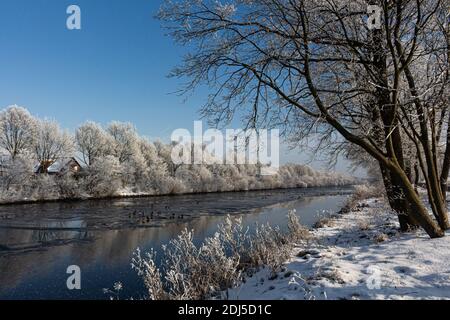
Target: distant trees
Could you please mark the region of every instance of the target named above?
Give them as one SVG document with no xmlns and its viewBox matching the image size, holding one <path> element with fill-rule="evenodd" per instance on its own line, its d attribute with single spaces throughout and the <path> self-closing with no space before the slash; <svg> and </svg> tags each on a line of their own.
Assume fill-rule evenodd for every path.
<svg viewBox="0 0 450 320">
<path fill-rule="evenodd" d="M 244 120 L 248 126 L 281 125 L 298 139 L 316 135 L 321 148 L 331 150 L 335 155 L 346 151 L 346 144 L 353 144 L 377 162 L 393 209 L 397 211 L 402 230 L 422 226 L 431 237 L 441 237 L 449 226 L 445 193 L 450 157 L 446 150 L 444 158 L 440 145 L 443 129 L 448 127 L 447 113 L 449 97 L 449 53 L 448 0 L 400 0 L 396 1 L 306 0 L 229 1 L 225 4 L 211 0 L 196 1 L 166 1 L 161 10 L 159 16 L 175 40 L 182 44 L 188 44 L 193 51 L 185 57 L 184 63 L 173 71 L 172 76 L 190 78 L 183 90 L 188 91 L 204 84 L 215 89 L 204 106 L 203 113 L 217 123 L 226 123 L 237 114 L 244 115 Z M 413 167 L 423 176 L 434 218 L 430 216 L 424 203 L 414 188 Z M 379 24 L 373 27 L 367 20 L 367 4 L 378 5 L 381 13 Z M 408 158 L 416 154 L 416 162 Z"/>
<path fill-rule="evenodd" d="M 99 158 L 91 165 L 86 169 L 86 175 L 84 180 L 85 188 L 88 194 L 98 197 L 105 196 L 112 196 L 122 187 L 121 180 L 121 172 L 122 172 L 120 164 L 117 158 L 113 156 L 106 156 Z"/>
<path fill-rule="evenodd" d="M 167 178 L 169 175 L 168 168 L 168 164 L 159 156 L 155 146 L 148 139 L 144 138 L 140 138 L 138 142 L 140 154 L 143 160 L 143 167 L 145 168 L 143 172 L 144 181 L 140 181 L 145 184 L 145 189 L 158 189 L 158 185 L 159 186 L 167 184 Z"/>
<path fill-rule="evenodd" d="M 6 165 L 8 169 L 3 171 L 0 177 L 0 181 L 1 189 L 7 193 L 11 191 L 13 186 L 19 185 L 22 187 L 27 187 L 30 183 L 30 176 L 33 169 L 33 162 L 28 158 L 20 156 L 16 156 L 14 161 L 7 161 Z"/>
<path fill-rule="evenodd" d="M 339 185 L 353 182 L 352 179 L 330 173 L 319 173 L 306 166 L 294 165 L 287 165 L 281 168 L 278 174 L 270 177 L 258 177 L 258 168 L 254 165 L 240 166 L 230 165 L 222 166 L 218 164 L 189 166 L 172 163 L 171 152 L 175 144 L 153 143 L 139 136 L 135 127 L 129 123 L 113 122 L 104 128 L 99 124 L 89 121 L 81 125 L 73 135 L 63 130 L 55 121 L 38 119 L 32 116 L 26 109 L 16 106 L 12 106 L 0 112 L 0 149 L 8 154 L 8 160 L 1 164 L 2 174 L 0 178 L 0 201 L 28 199 L 71 197 L 106 196 L 124 193 L 134 193 L 165 194 L 170 193 L 232 191 L 270 188 Z M 86 165 L 82 173 L 74 177 L 70 175 L 62 177 L 43 175 L 35 176 L 37 163 L 42 173 L 47 173 L 50 166 L 61 158 L 69 156 L 81 157 Z M 220 15 L 230 15 L 234 9 L 230 6 L 220 8 Z M 251 73 L 242 77 L 243 81 L 248 80 Z M 205 59 L 205 66 L 212 61 Z"/>
<path fill-rule="evenodd" d="M 175 174 L 177 170 L 180 166 L 179 164 L 176 164 L 171 161 L 171 157 L 173 144 L 169 145 L 165 144 L 160 141 L 155 141 L 155 143 L 154 144 L 159 157 L 167 164 L 168 170 L 170 175 L 175 175 Z"/>
<path fill-rule="evenodd" d="M 339 174 L 318 172 L 306 166 L 298 165 L 286 165 L 281 167 L 277 175 L 266 177 L 259 177 L 257 165 L 194 165 L 174 164 L 171 159 L 172 149 L 176 144 L 165 144 L 159 141 L 154 143 L 139 135 L 135 127 L 130 123 L 112 122 L 105 129 L 99 124 L 88 121 L 78 127 L 73 135 L 62 129 L 56 121 L 33 118 L 26 109 L 13 107 L 0 112 L 12 124 L 5 127 L 11 132 L 18 132 L 22 135 L 11 134 L 12 137 L 23 137 L 26 131 L 34 135 L 25 143 L 16 143 L 21 148 L 9 149 L 3 148 L 9 156 L 0 158 L 0 202 L 24 200 L 98 197 L 139 194 L 176 194 L 194 192 L 212 192 L 316 186 L 334 186 L 354 183 L 353 179 Z M 67 157 L 83 158 L 83 169 L 75 172 L 66 169 L 63 174 L 47 175 L 49 167 L 57 161 Z M 17 150 L 14 160 L 8 150 Z M 27 119 L 27 121 L 16 121 L 16 119 Z M 17 113 L 22 116 L 10 116 Z"/>
<path fill-rule="evenodd" d="M 95 159 L 103 157 L 111 153 L 112 142 L 111 138 L 101 125 L 91 121 L 88 121 L 76 129 L 75 138 L 76 143 L 78 150 L 81 154 L 84 162 L 88 165 L 94 164 Z"/>
<path fill-rule="evenodd" d="M 65 131 L 61 130 L 59 124 L 52 120 L 45 120 L 47 119 L 38 121 L 36 137 L 33 149 L 36 160 L 40 163 L 42 172 L 47 172 L 48 168 L 57 160 L 63 157 L 72 156 L 74 152 L 74 142 L 72 136 Z"/>
<path fill-rule="evenodd" d="M 135 126 L 130 123 L 124 123 L 115 121 L 110 123 L 106 129 L 112 139 L 112 154 L 119 159 L 120 162 L 122 163 L 126 161 L 131 160 L 132 156 L 138 151 L 138 137 Z"/>
<path fill-rule="evenodd" d="M 7 151 L 10 156 L 13 160 L 19 155 L 30 151 L 33 145 L 36 131 L 36 121 L 27 110 L 16 105 L 13 105 L 0 112 L 0 147 Z"/>
</svg>

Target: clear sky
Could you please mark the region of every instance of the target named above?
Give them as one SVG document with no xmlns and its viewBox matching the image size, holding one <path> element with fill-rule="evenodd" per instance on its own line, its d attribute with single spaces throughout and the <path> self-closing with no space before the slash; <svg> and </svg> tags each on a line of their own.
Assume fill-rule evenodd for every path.
<svg viewBox="0 0 450 320">
<path fill-rule="evenodd" d="M 63 127 L 73 130 L 84 121 L 91 120 L 105 124 L 112 120 L 129 121 L 135 124 L 140 133 L 149 137 L 167 140 L 174 129 L 185 128 L 192 130 L 194 120 L 199 120 L 198 109 L 205 101 L 206 89 L 199 90 L 186 101 L 173 93 L 181 84 L 179 80 L 166 77 L 171 69 L 179 63 L 186 49 L 175 44 L 160 26 L 160 22 L 154 18 L 162 1 L 158 0 L 0 0 L 0 108 L 13 104 L 24 106 L 37 116 L 56 119 Z M 66 26 L 67 6 L 75 4 L 81 8 L 82 30 L 68 30 Z M 299 149 L 281 154 L 281 162 L 304 162 L 311 158 Z M 338 171 L 345 171 L 346 165 L 344 161 L 337 166 Z M 313 162 L 313 167 L 320 168 L 323 163 Z"/>
</svg>

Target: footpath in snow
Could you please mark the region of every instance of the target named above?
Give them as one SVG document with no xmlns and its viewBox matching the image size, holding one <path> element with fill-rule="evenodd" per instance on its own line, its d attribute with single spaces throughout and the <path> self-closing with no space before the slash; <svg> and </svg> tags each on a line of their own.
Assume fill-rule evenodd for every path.
<svg viewBox="0 0 450 320">
<path fill-rule="evenodd" d="M 441 239 L 431 239 L 422 231 L 405 234 L 398 233 L 397 217 L 390 211 L 381 200 L 372 199 L 361 202 L 356 210 L 345 214 L 341 214 L 329 221 L 325 227 L 313 230 L 314 239 L 306 248 L 296 248 L 292 259 L 285 266 L 284 270 L 274 276 L 267 270 L 263 270 L 248 278 L 245 283 L 229 292 L 229 299 L 331 299 L 450 299 L 450 234 Z"/>
</svg>

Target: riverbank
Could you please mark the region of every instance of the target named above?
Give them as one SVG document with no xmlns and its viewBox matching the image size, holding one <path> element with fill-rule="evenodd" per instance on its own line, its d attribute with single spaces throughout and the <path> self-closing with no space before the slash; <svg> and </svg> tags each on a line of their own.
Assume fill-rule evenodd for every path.
<svg viewBox="0 0 450 320">
<path fill-rule="evenodd" d="M 0 204 L 11 204 L 94 199 L 113 199 L 131 197 L 142 197 L 172 195 L 180 195 L 206 193 L 233 192 L 280 189 L 341 186 L 361 183 L 360 179 L 333 172 L 318 171 L 304 165 L 287 164 L 280 167 L 277 173 L 270 176 L 259 175 L 254 166 L 247 165 L 240 167 L 230 166 L 181 166 L 176 171 L 166 169 L 156 172 L 130 167 L 124 164 L 114 166 L 97 160 L 94 165 L 84 169 L 80 173 L 54 174 L 34 174 L 32 170 L 24 168 L 21 163 L 16 163 L 18 168 L 9 167 L 0 174 Z M 150 167 L 155 163 L 151 162 Z"/>
<path fill-rule="evenodd" d="M 313 240 L 306 248 L 295 248 L 292 253 L 292 257 L 284 266 L 282 271 L 273 276 L 268 270 L 262 270 L 251 277 L 243 284 L 229 292 L 229 299 L 255 299 L 259 300 L 276 299 L 288 299 L 299 300 L 308 299 L 329 300 L 352 299 L 450 299 L 450 260 L 449 237 L 431 240 L 422 230 L 406 234 L 399 233 L 397 218 L 380 198 L 360 201 L 354 210 L 320 223 L 322 227 L 312 231 Z"/>
<path fill-rule="evenodd" d="M 142 280 L 129 265 L 137 246 L 145 253 L 155 249 L 162 258 L 162 246 L 175 239 L 186 229 L 193 230 L 193 244 L 199 249 L 218 232 L 218 226 L 223 224 L 227 216 L 242 220 L 243 231 L 255 229 L 257 223 L 279 226 L 281 233 L 288 233 L 287 211 L 296 209 L 303 225 L 310 227 L 320 218 L 338 211 L 355 190 L 352 188 L 309 188 L 241 193 L 225 193 L 111 200 L 86 201 L 70 203 L 63 202 L 0 207 L 0 270 L 4 270 L 0 276 L 0 299 L 109 299 L 109 295 L 103 292 L 103 288 L 112 288 L 115 282 L 120 281 L 123 285 L 120 295 L 120 299 L 143 299 L 148 293 Z M 84 289 L 70 291 L 65 287 L 68 261 L 82 268 Z M 41 266 L 30 271 L 30 267 L 37 263 Z M 224 266 L 222 260 L 215 266 Z M 206 269 L 212 270 L 209 261 Z M 280 252 L 279 245 L 274 252 Z M 289 255 L 279 261 L 284 262 Z M 160 266 L 160 258 L 156 264 Z"/>
<path fill-rule="evenodd" d="M 164 194 L 160 194 L 141 192 L 132 192 L 128 190 L 122 190 L 113 195 L 103 196 L 93 196 L 87 195 L 76 197 L 68 197 L 60 198 L 56 197 L 52 198 L 32 199 L 0 200 L 0 206 L 28 204 L 50 203 L 61 202 L 77 202 L 93 200 L 107 200 L 130 199 L 148 198 L 167 197 L 173 197 L 189 195 L 223 194 L 229 194 L 264 191 L 271 192 L 269 191 L 288 190 L 307 190 L 321 188 L 344 188 L 357 186 L 356 180 L 355 183 L 341 184 L 336 184 L 320 186 L 313 185 L 309 186 L 290 187 L 282 188 L 271 188 L 249 189 L 239 190 L 221 191 L 199 192 L 170 193 Z"/>
</svg>

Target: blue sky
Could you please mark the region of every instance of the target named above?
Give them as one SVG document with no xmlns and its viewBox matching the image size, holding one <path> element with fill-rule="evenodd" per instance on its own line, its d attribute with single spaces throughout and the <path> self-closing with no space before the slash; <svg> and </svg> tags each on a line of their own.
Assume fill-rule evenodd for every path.
<svg viewBox="0 0 450 320">
<path fill-rule="evenodd" d="M 178 86 L 177 80 L 166 77 L 172 67 L 180 61 L 184 49 L 175 46 L 170 38 L 165 36 L 158 21 L 152 18 L 159 6 L 158 1 L 140 0 L 127 1 L 95 0 L 83 0 L 74 2 L 61 0 L 2 0 L 0 6 L 0 40 L 1 46 L 0 105 L 5 106 L 13 103 L 25 106 L 34 114 L 55 118 L 65 127 L 72 129 L 85 120 L 92 120 L 104 123 L 114 119 L 134 122 L 141 133 L 151 136 L 169 135 L 172 130 L 186 124 L 186 119 L 195 119 L 200 100 L 192 99 L 183 105 L 181 97 L 171 94 Z M 66 8 L 73 3 L 79 5 L 82 11 L 82 30 L 68 30 L 66 26 Z"/>
<path fill-rule="evenodd" d="M 83 121 L 92 120 L 105 124 L 112 120 L 129 121 L 135 124 L 141 134 L 154 138 L 159 137 L 166 141 L 173 130 L 179 128 L 192 129 L 194 120 L 199 119 L 198 110 L 205 101 L 207 90 L 203 89 L 198 91 L 186 101 L 173 93 L 181 85 L 180 80 L 167 78 L 169 71 L 179 63 L 186 49 L 173 43 L 160 26 L 160 22 L 153 18 L 162 2 L 155 0 L 71 0 L 0 0 L 0 108 L 13 104 L 24 106 L 37 116 L 56 119 L 63 127 L 73 130 Z M 68 30 L 66 26 L 66 9 L 71 3 L 81 7 L 82 30 Z M 311 157 L 300 150 L 285 152 L 280 157 L 282 162 L 305 162 Z M 343 161 L 336 169 L 344 172 L 346 165 Z M 312 165 L 319 169 L 323 164 L 316 161 Z"/>
</svg>

